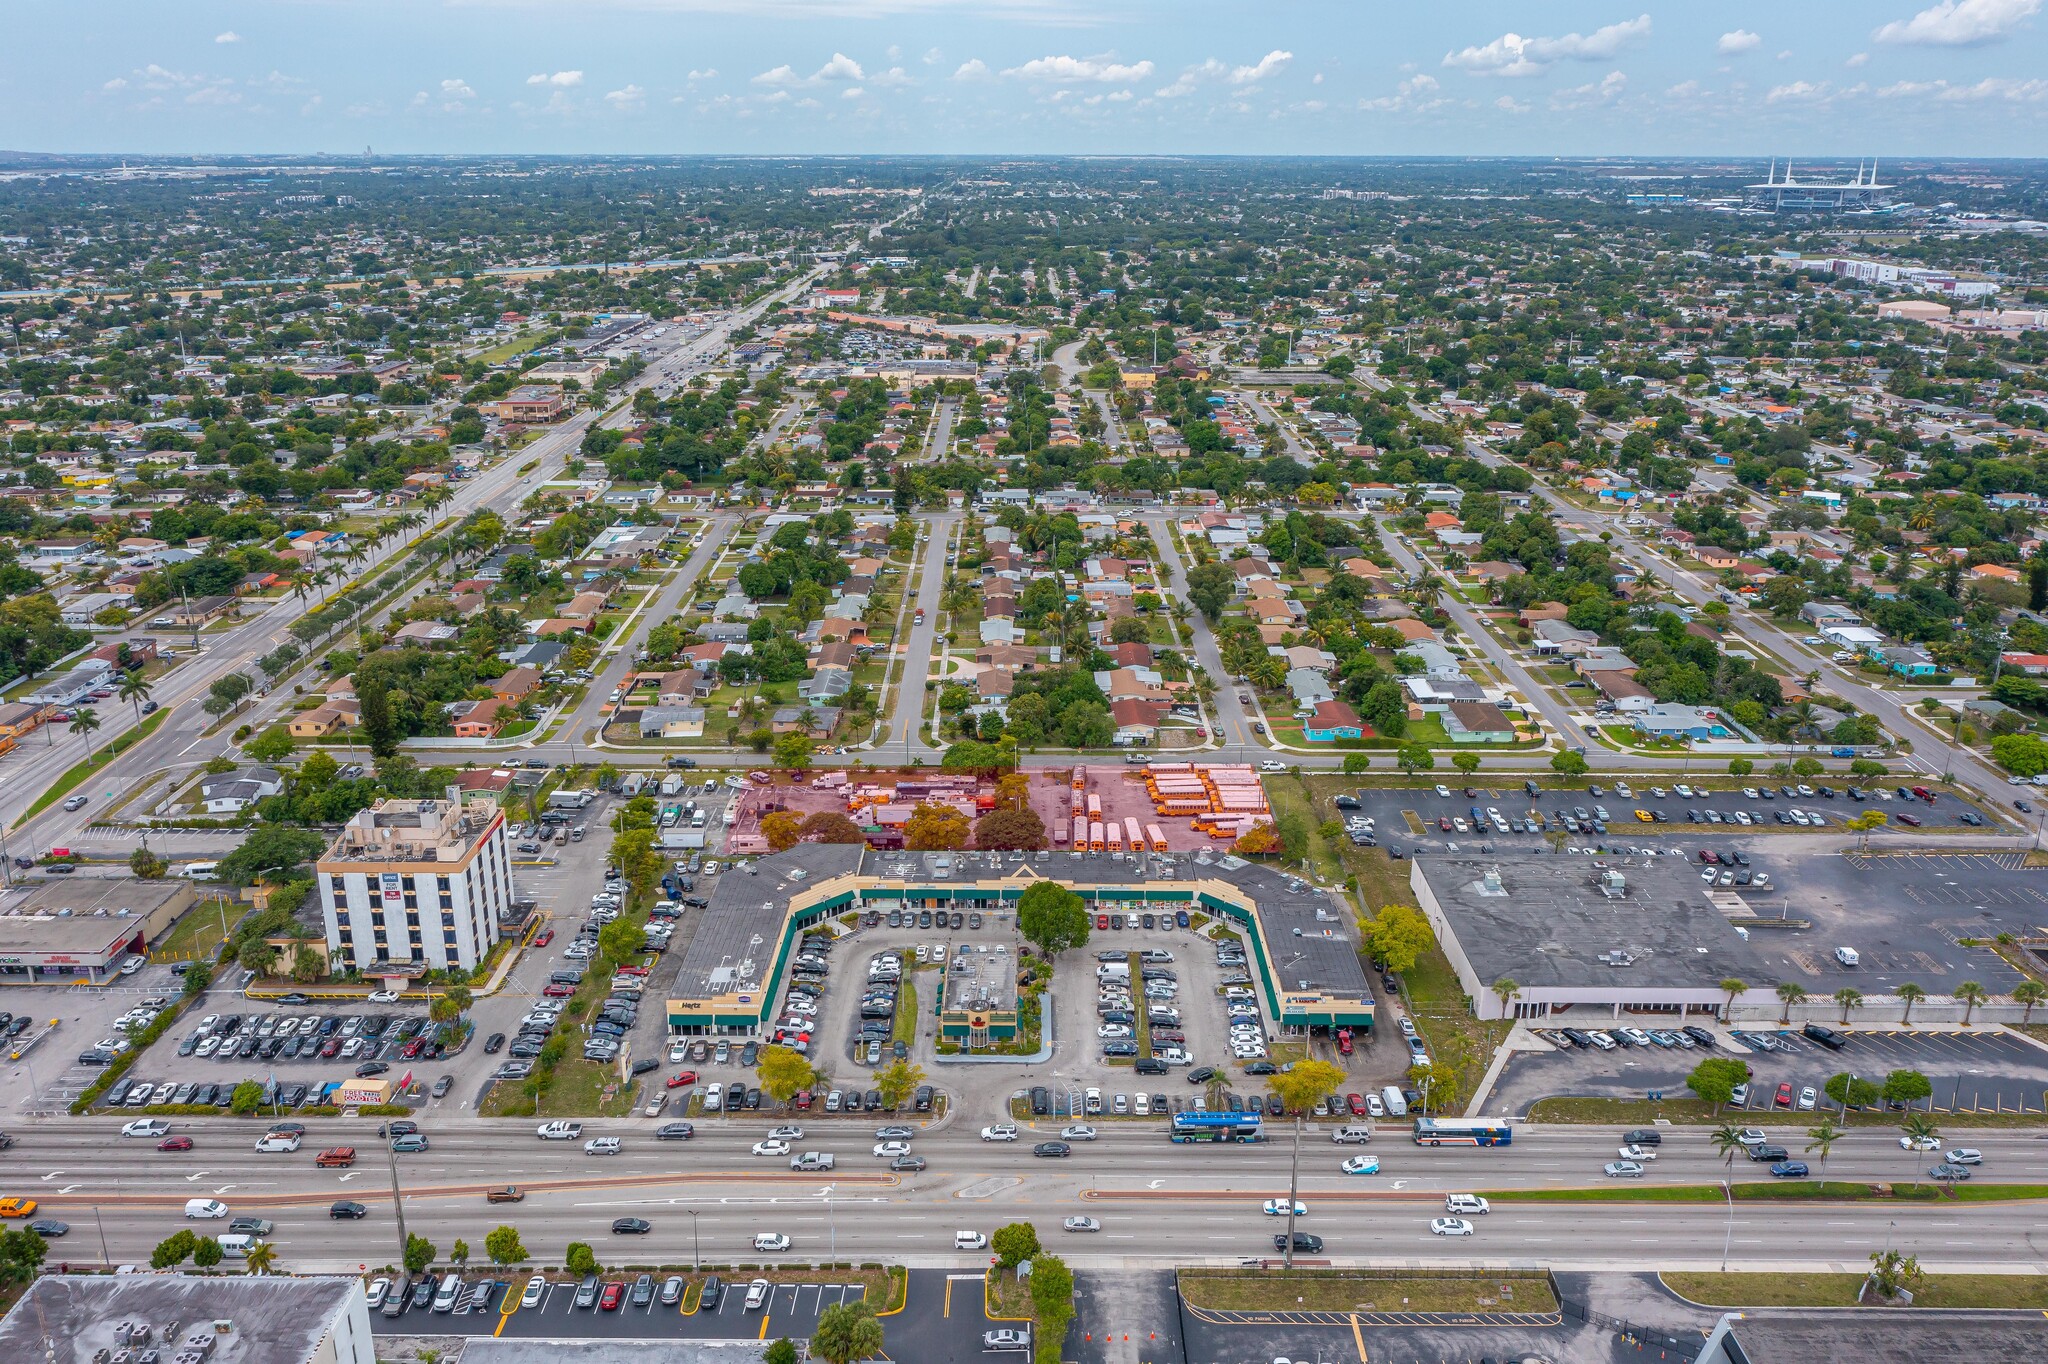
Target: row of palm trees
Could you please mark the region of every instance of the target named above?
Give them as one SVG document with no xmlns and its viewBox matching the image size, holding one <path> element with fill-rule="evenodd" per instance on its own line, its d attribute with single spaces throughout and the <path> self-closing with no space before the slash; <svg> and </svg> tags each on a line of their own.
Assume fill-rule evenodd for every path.
<svg viewBox="0 0 2048 1364">
<path fill-rule="evenodd" d="M 1968 1026 L 1976 1008 L 1989 1002 L 1994 997 L 1980 982 L 1964 980 L 1949 992 L 1953 998 L 1965 1004 L 1964 1026 Z M 2009 997 L 2024 1008 L 2023 1022 L 2030 1021 L 2032 1009 L 2048 1001 L 2048 985 L 2030 978 L 2014 987 Z M 1790 1009 L 1812 997 L 1809 991 L 1796 983 L 1786 982 L 1776 986 L 1775 993 L 1784 1006 L 1779 1022 L 1781 1026 L 1789 1023 Z M 1912 1007 L 1929 997 L 1928 991 L 1912 982 L 1904 982 L 1892 989 L 1891 996 L 1904 1004 L 1901 1024 L 1909 1023 Z M 1851 1011 L 1866 1004 L 1866 995 L 1853 987 L 1845 986 L 1835 991 L 1830 998 L 1842 1009 L 1841 1020 L 1846 1025 Z M 1747 982 L 1732 978 L 1720 981 L 1720 988 L 1729 995 L 1730 1004 L 1750 988 Z"/>
<path fill-rule="evenodd" d="M 1902 1145 L 1917 1172 L 1920 1159 L 1926 1152 L 1937 1148 L 1940 1132 L 1938 1125 L 1930 1114 L 1910 1111 L 1901 1122 Z M 1819 1157 L 1819 1179 L 1824 1181 L 1827 1162 L 1833 1147 L 1849 1130 L 1837 1122 L 1834 1115 L 1823 1114 L 1815 1126 L 1806 1130 L 1809 1141 L 1803 1152 Z M 1724 1156 L 1724 1166 L 1731 1169 L 1734 1156 L 1746 1150 L 1745 1129 L 1730 1123 L 1715 1129 L 1710 1135 L 1718 1153 Z M 1916 1172 L 1915 1186 L 1920 1182 Z"/>
</svg>

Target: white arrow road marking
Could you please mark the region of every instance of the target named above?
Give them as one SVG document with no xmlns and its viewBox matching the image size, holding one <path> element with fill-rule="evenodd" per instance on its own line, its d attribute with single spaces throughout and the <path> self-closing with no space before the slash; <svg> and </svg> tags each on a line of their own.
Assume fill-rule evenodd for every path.
<svg viewBox="0 0 2048 1364">
<path fill-rule="evenodd" d="M 344 1183 L 349 1181 L 356 1177 L 355 1173 L 352 1172 L 339 1177 L 339 1181 Z"/>
<path fill-rule="evenodd" d="M 56 1178 L 65 1173 L 62 1169 L 48 1173 L 41 1177 L 43 1182 L 48 1182 Z"/>
<path fill-rule="evenodd" d="M 1166 1181 L 1162 1179 L 1155 1179 L 1148 1182 L 1148 1189 L 1156 1190 L 1162 1187 Z"/>
<path fill-rule="evenodd" d="M 1406 1185 L 1408 1181 L 1404 1180 L 1395 1180 L 1390 1182 L 1390 1188 L 1396 1191 L 1402 1190 Z"/>
<path fill-rule="evenodd" d="M 220 1187 L 215 1190 L 216 1197 L 225 1193 L 237 1186 L 233 1184 L 229 1184 Z"/>
<path fill-rule="evenodd" d="M 60 1188 L 56 1192 L 60 1194 L 66 1194 L 74 1190 L 84 1186 L 77 1184 L 69 1184 Z"/>
</svg>

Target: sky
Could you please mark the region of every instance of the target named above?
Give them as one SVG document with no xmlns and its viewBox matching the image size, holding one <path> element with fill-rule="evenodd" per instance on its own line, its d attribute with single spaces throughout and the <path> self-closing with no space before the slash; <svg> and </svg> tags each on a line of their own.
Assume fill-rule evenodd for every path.
<svg viewBox="0 0 2048 1364">
<path fill-rule="evenodd" d="M 146 153 L 1107 154 L 1438 155 L 2041 156 L 2048 142 L 2048 0 L 1594 0 L 521 0 L 13 0 L 0 68 L 0 146 L 12 151 Z"/>
</svg>

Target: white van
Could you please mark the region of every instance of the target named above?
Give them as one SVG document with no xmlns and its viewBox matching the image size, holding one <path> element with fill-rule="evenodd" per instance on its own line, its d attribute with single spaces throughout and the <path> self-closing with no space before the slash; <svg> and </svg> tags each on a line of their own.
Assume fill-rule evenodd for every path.
<svg viewBox="0 0 2048 1364">
<path fill-rule="evenodd" d="M 295 1133 L 269 1133 L 255 1144 L 255 1150 L 260 1153 L 288 1153 L 295 1152 L 300 1148 L 301 1138 Z"/>
<path fill-rule="evenodd" d="M 442 1281 L 432 1303 L 432 1311 L 439 1313 L 451 1312 L 461 1298 L 464 1288 L 463 1279 L 451 1272 Z"/>
<path fill-rule="evenodd" d="M 957 1230 L 955 1236 L 955 1248 L 961 1250 L 979 1250 L 985 1248 L 987 1244 L 986 1235 L 977 1231 L 967 1230 Z"/>
<path fill-rule="evenodd" d="M 1446 1198 L 1446 1211 L 1453 1214 L 1463 1214 L 1484 1215 L 1488 1213 L 1489 1207 L 1487 1200 L 1481 1196 L 1466 1194 L 1448 1194 Z"/>
<path fill-rule="evenodd" d="M 1097 966 L 1096 972 L 1098 981 L 1111 980 L 1119 980 L 1128 981 L 1130 977 L 1130 968 L 1128 962 L 1102 963 Z"/>
<path fill-rule="evenodd" d="M 218 1243 L 224 1257 L 235 1259 L 245 1258 L 249 1249 L 258 1238 L 244 1234 L 230 1234 L 218 1238 Z"/>
<path fill-rule="evenodd" d="M 228 1216 L 229 1210 L 226 1204 L 215 1199 L 195 1198 L 187 1201 L 184 1208 L 184 1216 L 189 1219 L 216 1219 Z"/>
<path fill-rule="evenodd" d="M 1856 950 L 1846 946 L 1836 948 L 1834 954 L 1839 963 L 1846 967 L 1857 967 L 1860 963 L 1860 956 Z"/>
<path fill-rule="evenodd" d="M 219 863 L 215 861 L 198 861 L 186 864 L 176 870 L 174 874 L 180 877 L 191 879 L 209 879 L 217 876 Z"/>
<path fill-rule="evenodd" d="M 1379 1093 L 1388 1114 L 1394 1117 L 1406 1117 L 1407 1109 L 1405 1099 L 1399 1087 L 1387 1084 Z"/>
<path fill-rule="evenodd" d="M 1369 1126 L 1359 1125 L 1346 1125 L 1338 1128 L 1332 1134 L 1331 1140 L 1337 1144 L 1366 1144 L 1371 1141 L 1373 1133 Z"/>
</svg>

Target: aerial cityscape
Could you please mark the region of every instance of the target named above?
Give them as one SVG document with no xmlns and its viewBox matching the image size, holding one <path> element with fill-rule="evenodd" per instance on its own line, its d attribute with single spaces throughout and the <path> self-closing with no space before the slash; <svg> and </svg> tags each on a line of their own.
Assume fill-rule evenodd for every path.
<svg viewBox="0 0 2048 1364">
<path fill-rule="evenodd" d="M 1628 10 L 1496 1 L 1401 14 L 1318 0 L 1264 11 L 1055 0 L 485 0 L 158 7 L 115 1 L 11 15 L 0 165 L 0 1364 L 1011 1364 L 1786 1364 L 2048 1358 L 2048 160 L 2042 0 Z"/>
</svg>

